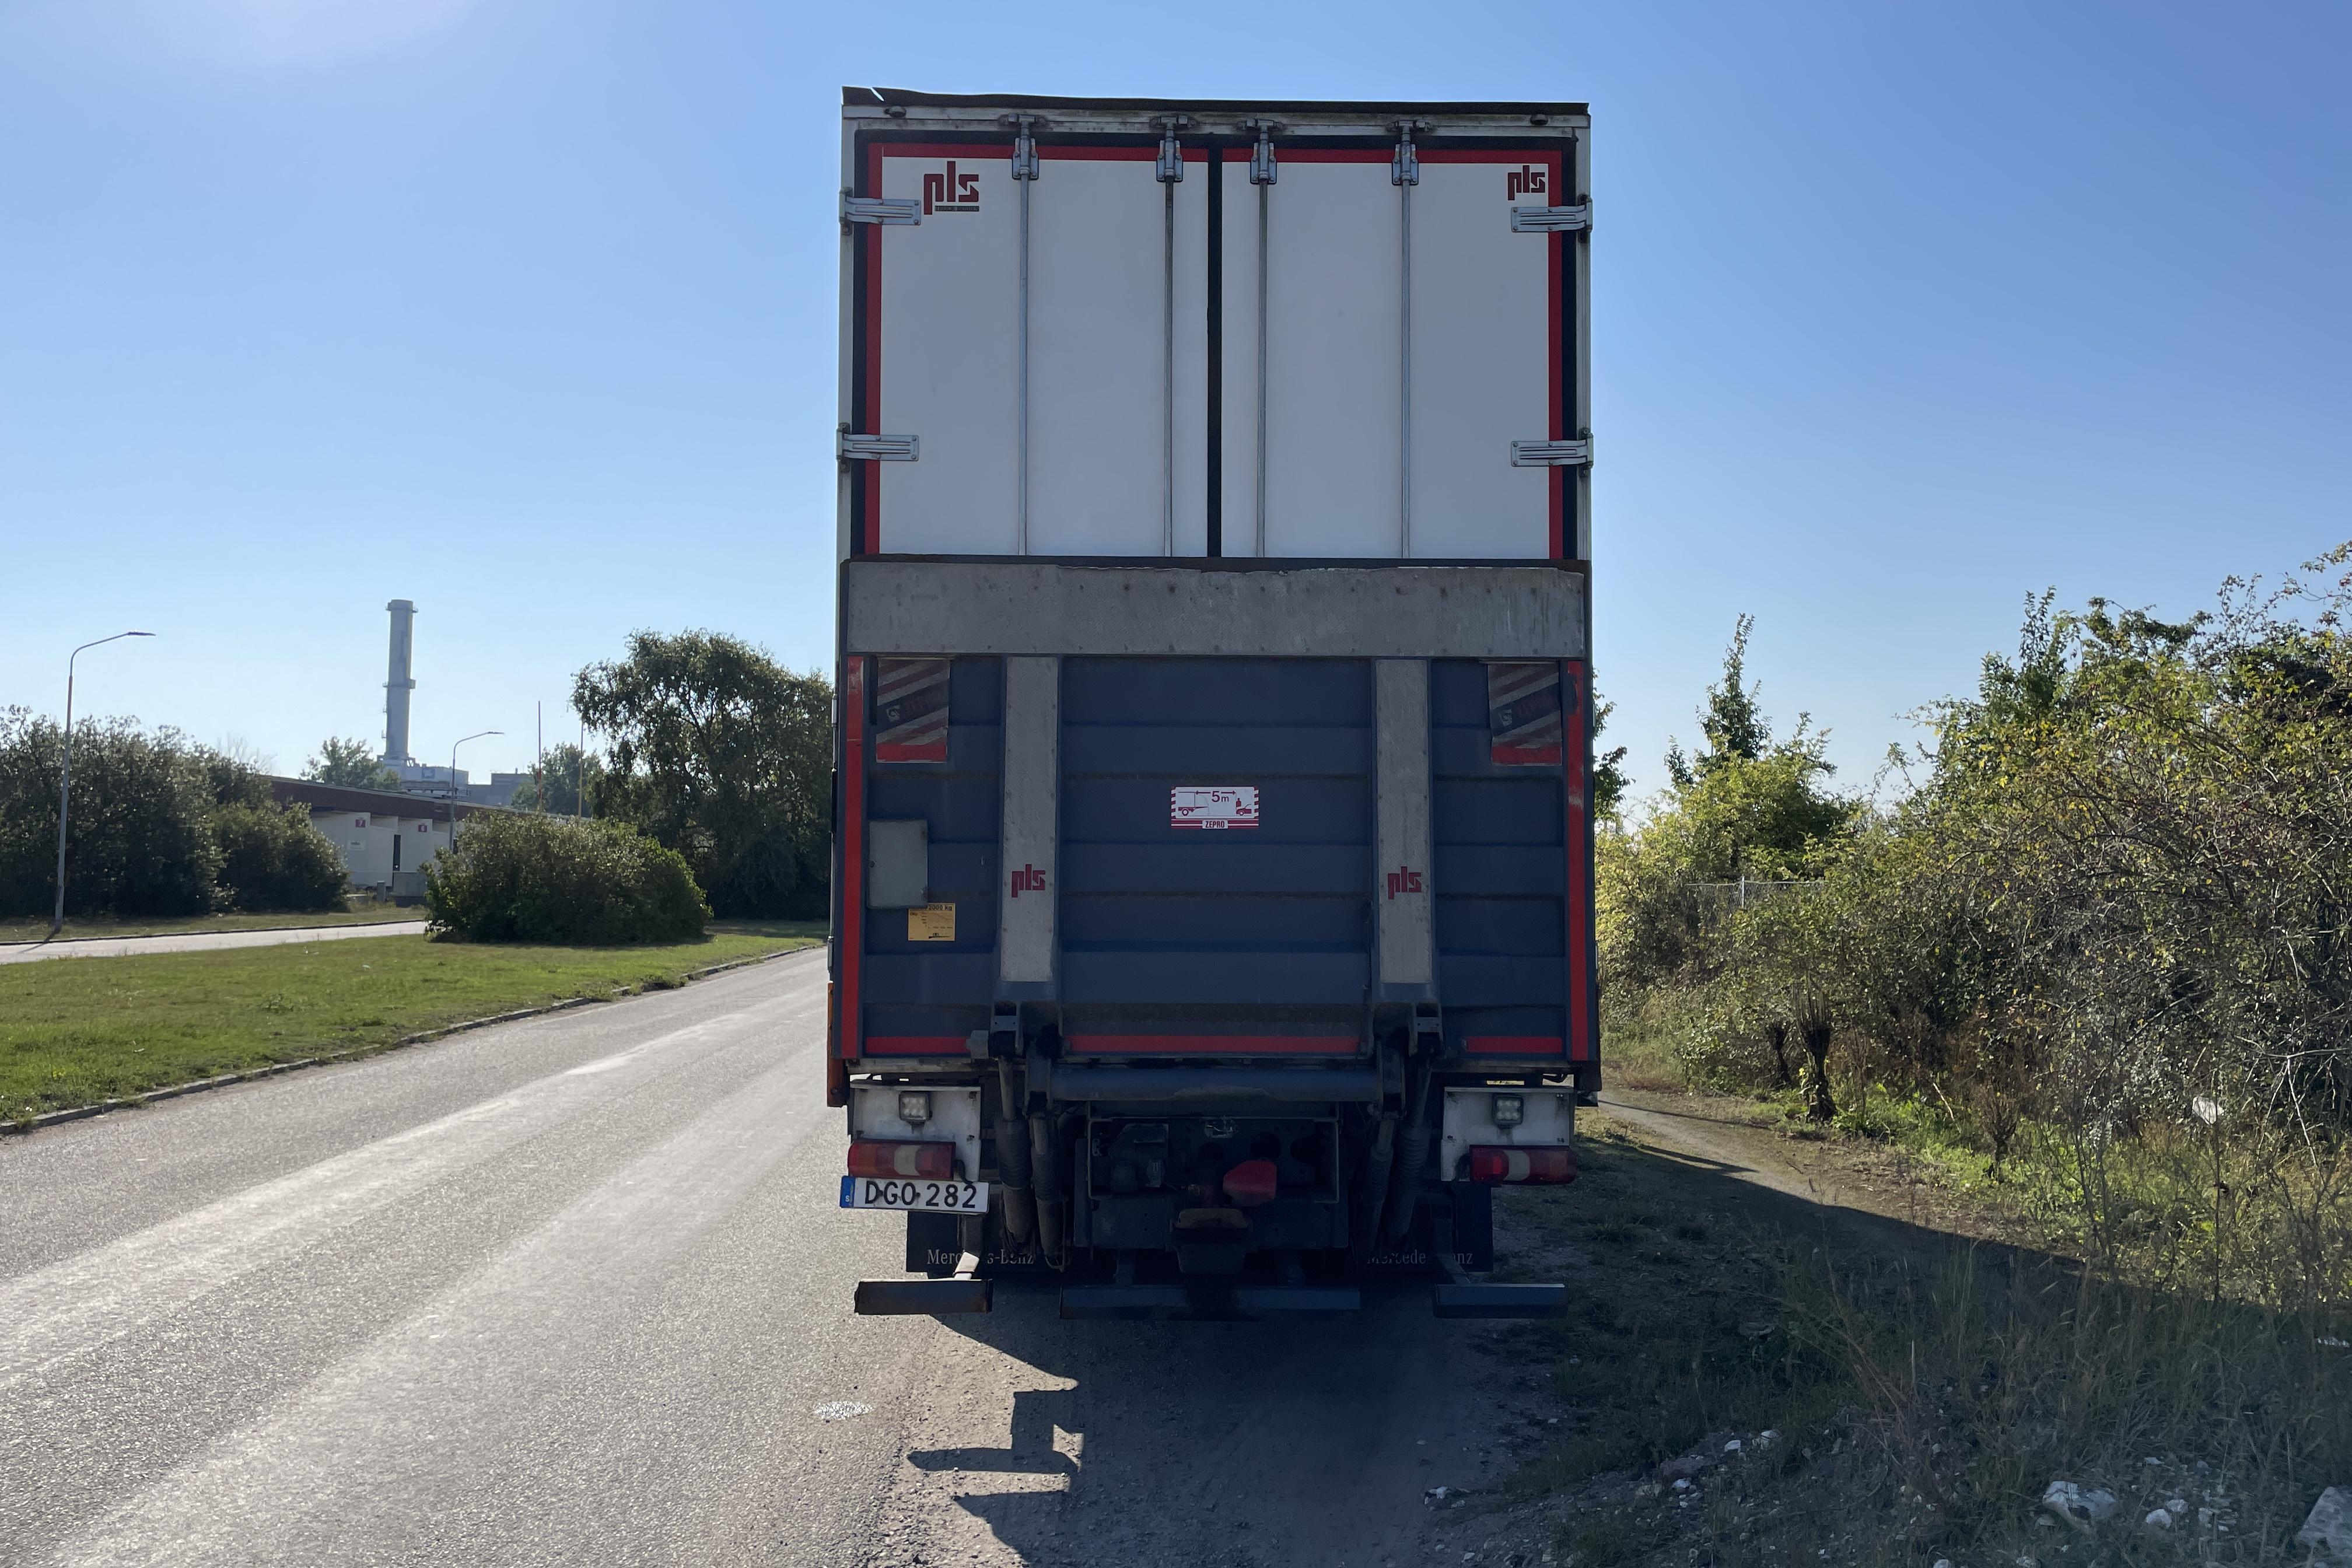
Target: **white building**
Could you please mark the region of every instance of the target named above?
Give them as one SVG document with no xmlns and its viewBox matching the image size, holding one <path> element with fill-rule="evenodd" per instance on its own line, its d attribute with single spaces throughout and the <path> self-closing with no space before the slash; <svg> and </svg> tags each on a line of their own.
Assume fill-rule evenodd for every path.
<svg viewBox="0 0 2352 1568">
<path fill-rule="evenodd" d="M 424 896 L 423 866 L 449 845 L 467 819 L 478 812 L 501 808 L 388 791 L 323 784 L 313 781 L 271 777 L 272 798 L 279 804 L 298 803 L 308 808 L 312 825 L 337 847 L 354 891 L 377 891 L 402 904 L 421 901 Z"/>
</svg>

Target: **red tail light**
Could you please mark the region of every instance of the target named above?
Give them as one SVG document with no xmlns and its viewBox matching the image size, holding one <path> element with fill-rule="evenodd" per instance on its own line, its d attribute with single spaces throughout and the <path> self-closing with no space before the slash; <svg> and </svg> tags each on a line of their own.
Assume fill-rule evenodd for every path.
<svg viewBox="0 0 2352 1568">
<path fill-rule="evenodd" d="M 847 1164 L 848 1174 L 858 1177 L 947 1179 L 953 1175 L 954 1143 L 944 1142 L 856 1140 L 850 1144 Z"/>
<path fill-rule="evenodd" d="M 1468 1152 L 1468 1178 L 1475 1183 L 1560 1184 L 1572 1183 L 1577 1177 L 1575 1152 L 1571 1147 L 1522 1148 L 1505 1146 L 1473 1146 Z"/>
<path fill-rule="evenodd" d="M 1248 1207 L 1262 1205 L 1275 1198 L 1277 1189 L 1277 1169 L 1273 1160 L 1259 1159 L 1240 1163 L 1224 1173 L 1221 1182 L 1224 1192 L 1238 1206 Z"/>
</svg>

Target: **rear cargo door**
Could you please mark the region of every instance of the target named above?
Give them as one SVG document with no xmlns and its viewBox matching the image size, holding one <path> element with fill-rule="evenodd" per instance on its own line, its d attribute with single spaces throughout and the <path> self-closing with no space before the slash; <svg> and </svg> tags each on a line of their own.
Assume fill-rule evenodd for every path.
<svg viewBox="0 0 2352 1568">
<path fill-rule="evenodd" d="M 864 464 L 860 553 L 1201 555 L 1206 540 L 1205 149 L 1190 149 L 1182 180 L 1158 177 L 1159 144 L 1144 137 L 1035 142 L 1033 166 L 1011 135 L 942 141 L 882 135 L 866 142 L 866 190 L 914 204 L 914 221 L 866 227 L 856 395 L 863 432 L 915 437 L 916 460 Z"/>
<path fill-rule="evenodd" d="M 1063 1014 L 1070 1048 L 1077 1054 L 1352 1054 L 1360 1048 L 1371 975 L 1373 668 L 1367 661 L 1072 658 L 1063 663 L 1061 763 Z"/>
<path fill-rule="evenodd" d="M 1565 439 L 1571 321 L 1562 281 L 1571 234 L 1515 227 L 1512 210 L 1560 205 L 1569 153 L 1558 143 L 1515 146 L 1426 137 L 1405 157 L 1391 144 L 1273 141 L 1275 180 L 1254 180 L 1249 150 L 1226 148 L 1221 166 L 1222 511 L 1224 553 L 1293 557 L 1543 559 L 1565 554 L 1567 477 L 1544 445 Z"/>
</svg>

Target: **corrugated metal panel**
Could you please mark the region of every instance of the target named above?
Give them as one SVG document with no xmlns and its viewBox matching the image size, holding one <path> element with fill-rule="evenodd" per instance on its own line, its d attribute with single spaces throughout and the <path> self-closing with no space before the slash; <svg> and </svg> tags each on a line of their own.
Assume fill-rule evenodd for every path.
<svg viewBox="0 0 2352 1568">
<path fill-rule="evenodd" d="M 1568 991 L 1566 814 L 1560 767 L 1504 766 L 1495 763 L 1490 743 L 1488 678 L 1481 661 L 1436 661 L 1432 668 L 1433 820 L 1440 981 L 1449 1047 L 1484 1056 L 1566 1055 Z"/>
<path fill-rule="evenodd" d="M 1361 661 L 1069 658 L 1064 662 L 1061 905 L 1066 1033 L 1101 1050 L 1100 1036 L 1213 1033 L 1357 1035 L 1370 980 L 1372 666 Z M 1257 826 L 1205 832 L 1171 826 L 1171 792 L 1203 785 L 1257 790 Z"/>
<path fill-rule="evenodd" d="M 962 1054 L 967 1033 L 988 1027 L 995 966 L 1002 752 L 1002 660 L 982 658 L 953 660 L 949 679 L 945 762 L 869 762 L 865 785 L 867 818 L 922 819 L 929 828 L 928 883 L 932 902 L 954 905 L 953 941 L 911 940 L 907 913 L 893 910 L 868 910 L 864 926 L 863 1027 L 866 1055 Z"/>
</svg>

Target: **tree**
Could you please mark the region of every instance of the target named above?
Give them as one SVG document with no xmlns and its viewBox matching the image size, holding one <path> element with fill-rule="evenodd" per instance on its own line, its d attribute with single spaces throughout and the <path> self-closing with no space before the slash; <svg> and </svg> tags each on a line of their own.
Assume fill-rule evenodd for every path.
<svg viewBox="0 0 2352 1568">
<path fill-rule="evenodd" d="M 142 731 L 132 720 L 79 720 L 74 739 L 65 902 L 68 915 L 177 916 L 209 911 L 221 858 L 209 819 L 224 794 L 238 787 L 235 765 L 215 769 L 210 757 L 174 731 Z M 47 911 L 54 896 L 62 729 L 56 722 L 16 708 L 0 711 L 0 913 L 21 915 Z"/>
<path fill-rule="evenodd" d="M 84 719 L 76 725 L 66 905 L 69 917 L 195 915 L 217 910 L 320 910 L 335 908 L 345 884 L 335 846 L 312 827 L 304 811 L 276 806 L 251 755 L 196 745 L 171 728 L 144 731 L 132 721 Z M 21 709 L 0 710 L 0 916 L 45 912 L 54 898 L 59 735 L 58 725 Z"/>
<path fill-rule="evenodd" d="M 1710 934 L 1724 912 L 1705 890 L 1707 884 L 1805 879 L 1816 876 L 1827 850 L 1851 833 L 1859 818 L 1859 805 L 1824 787 L 1833 769 L 1823 753 L 1827 737 L 1801 715 L 1790 738 L 1778 742 L 1743 669 L 1752 617 L 1742 615 L 1700 717 L 1707 749 L 1694 762 L 1675 747 L 1665 758 L 1671 786 L 1638 825 L 1603 834 L 1598 847 L 1599 931 L 1605 988 L 1625 1000 L 1649 986 L 1669 982 L 1685 986 L 1701 983 L 1721 955 Z"/>
<path fill-rule="evenodd" d="M 683 856 L 717 912 L 733 916 L 815 916 L 826 909 L 829 878 L 833 689 L 822 676 L 787 671 L 760 648 L 729 636 L 690 630 L 672 637 L 643 631 L 630 637 L 626 658 L 584 668 L 575 679 L 572 704 L 590 725 L 614 740 L 608 765 L 595 794 L 600 813 L 628 822 Z"/>
<path fill-rule="evenodd" d="M 603 760 L 593 753 L 583 753 L 579 746 L 563 742 L 546 752 L 541 778 L 523 782 L 509 803 L 515 810 L 540 811 L 563 816 L 595 815 L 595 798 L 604 773 Z"/>
<path fill-rule="evenodd" d="M 1628 749 L 1621 746 L 1603 752 L 1596 749 L 1591 780 L 1594 816 L 1605 820 L 1616 817 L 1630 783 L 1622 766 Z M 1592 736 L 1596 744 L 1614 710 L 1614 703 L 1600 702 L 1595 692 L 1596 703 L 1593 712 Z"/>
<path fill-rule="evenodd" d="M 365 741 L 330 736 L 321 742 L 319 752 L 306 760 L 302 777 L 327 784 L 355 788 L 396 789 L 400 787 L 399 774 L 378 760 Z"/>
<path fill-rule="evenodd" d="M 1694 763 L 1686 760 L 1678 744 L 1670 744 L 1665 763 L 1671 779 L 1677 788 L 1687 788 L 1696 780 L 1733 763 L 1761 759 L 1770 745 L 1770 724 L 1756 701 L 1761 686 L 1745 683 L 1745 656 L 1754 623 L 1753 615 L 1742 614 L 1736 622 L 1733 638 L 1726 651 L 1722 679 L 1707 688 L 1706 706 L 1699 712 L 1702 731 L 1708 747 Z M 1808 726 L 1807 716 L 1800 714 L 1799 733 L 1801 740 Z"/>
</svg>

